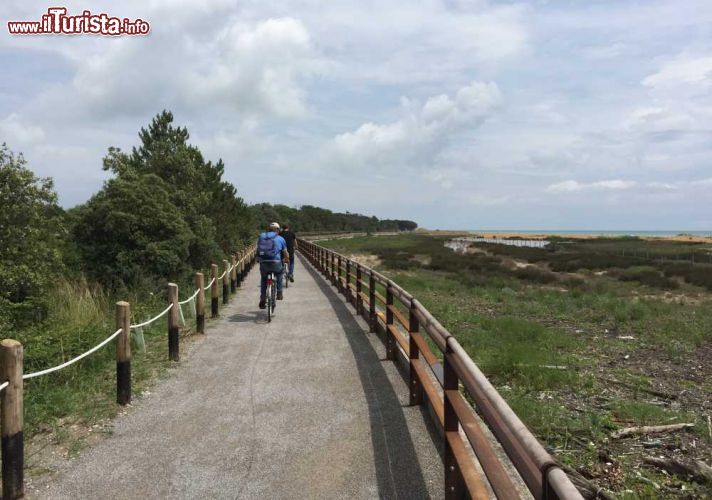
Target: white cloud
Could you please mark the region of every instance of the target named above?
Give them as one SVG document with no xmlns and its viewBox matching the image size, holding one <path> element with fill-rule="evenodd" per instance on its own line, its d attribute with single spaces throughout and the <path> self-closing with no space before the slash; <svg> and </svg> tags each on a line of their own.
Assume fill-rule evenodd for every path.
<svg viewBox="0 0 712 500">
<path fill-rule="evenodd" d="M 423 104 L 406 98 L 401 99 L 401 120 L 386 124 L 365 123 L 352 132 L 348 132 L 337 135 L 329 145 L 329 160 L 343 166 L 362 166 L 368 164 L 378 165 L 384 168 L 406 165 L 412 167 L 430 165 L 435 155 L 443 149 L 448 138 L 455 133 L 469 131 L 479 126 L 501 104 L 501 94 L 496 84 L 476 81 L 467 86 L 460 88 L 452 98 L 444 94 L 428 98 Z"/>
<path fill-rule="evenodd" d="M 659 70 L 647 76 L 641 81 L 641 85 L 647 89 L 651 104 L 632 110 L 627 123 L 632 129 L 648 133 L 674 132 L 681 133 L 692 133 L 708 128 L 712 119 L 712 55 L 693 56 L 683 53 L 662 64 Z"/>
<path fill-rule="evenodd" d="M 682 55 L 664 64 L 659 71 L 644 78 L 642 82 L 643 85 L 652 88 L 660 88 L 671 87 L 677 90 L 680 85 L 688 85 L 698 87 L 700 91 L 708 90 L 712 81 L 712 56 L 706 56 L 692 57 L 688 55 Z"/>
<path fill-rule="evenodd" d="M 0 142 L 7 142 L 11 148 L 26 147 L 40 142 L 45 139 L 45 132 L 41 127 L 24 123 L 17 114 L 12 113 L 4 119 L 0 121 Z"/>
<path fill-rule="evenodd" d="M 226 111 L 282 117 L 292 117 L 304 114 L 306 105 L 300 79 L 318 70 L 321 65 L 313 50 L 309 34 L 305 26 L 297 19 L 287 17 L 265 20 L 250 24 L 228 19 L 221 21 L 210 36 L 187 33 L 177 39 L 172 31 L 156 29 L 150 40 L 121 39 L 109 51 L 89 57 L 79 68 L 73 81 L 73 88 L 90 111 L 108 114 L 141 114 L 148 107 L 155 109 L 160 106 L 174 107 L 178 104 L 192 110 L 204 110 L 207 106 Z"/>
<path fill-rule="evenodd" d="M 617 179 L 605 180 L 588 183 L 582 183 L 575 180 L 568 180 L 553 184 L 547 187 L 547 190 L 551 192 L 559 192 L 563 193 L 568 192 L 577 192 L 592 189 L 617 190 L 622 190 L 629 189 L 637 185 L 637 182 L 633 181 L 628 181 Z"/>
</svg>

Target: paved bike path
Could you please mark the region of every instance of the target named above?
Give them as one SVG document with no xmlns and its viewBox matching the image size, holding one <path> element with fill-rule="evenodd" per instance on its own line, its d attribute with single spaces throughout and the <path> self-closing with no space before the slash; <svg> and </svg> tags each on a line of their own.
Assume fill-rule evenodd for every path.
<svg viewBox="0 0 712 500">
<path fill-rule="evenodd" d="M 437 498 L 442 496 L 442 463 L 420 407 L 408 407 L 407 388 L 392 362 L 387 361 L 380 341 L 321 277 L 300 256 L 294 282 L 279 303 L 272 323 L 266 324 L 266 314 L 257 308 L 259 272 L 254 268 L 230 304 L 221 309 L 221 318 L 208 324 L 207 335 L 196 341 L 169 378 L 160 382 L 125 415 L 116 419 L 112 436 L 64 465 L 44 490 L 32 493 L 33 497 L 58 499 L 95 498 L 273 498 Z"/>
</svg>

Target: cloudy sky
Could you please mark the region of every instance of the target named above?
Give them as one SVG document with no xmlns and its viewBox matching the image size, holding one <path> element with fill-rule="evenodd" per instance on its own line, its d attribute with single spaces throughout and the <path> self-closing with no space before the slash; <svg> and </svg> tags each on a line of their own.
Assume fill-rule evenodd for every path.
<svg viewBox="0 0 712 500">
<path fill-rule="evenodd" d="M 54 2 L 2 0 L 0 46 L 0 137 L 13 151 L 21 151 L 37 174 L 54 177 L 62 205 L 69 207 L 87 200 L 107 179 L 100 162 L 110 145 L 128 149 L 137 143 L 137 133 L 159 110 L 170 109 L 208 159 L 226 161 L 226 175 L 246 200 L 315 205 L 388 217 L 412 218 L 424 226 L 442 228 L 711 230 L 712 222 L 712 2 L 708 0 L 549 0 L 512 2 L 489 0 L 349 0 L 345 1 L 195 0 L 65 1 L 70 13 L 92 12 L 148 20 L 152 31 L 147 37 L 51 36 L 9 36 L 7 20 L 38 20 Z"/>
</svg>

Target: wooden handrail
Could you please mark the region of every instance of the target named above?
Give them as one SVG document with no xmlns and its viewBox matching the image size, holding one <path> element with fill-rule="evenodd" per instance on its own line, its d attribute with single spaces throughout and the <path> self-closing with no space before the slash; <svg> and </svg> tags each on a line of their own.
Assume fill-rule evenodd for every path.
<svg viewBox="0 0 712 500">
<path fill-rule="evenodd" d="M 445 456 L 446 498 L 459 497 L 464 487 L 472 498 L 485 498 L 488 494 L 476 465 L 477 460 L 497 498 L 515 498 L 519 495 L 492 447 L 492 443 L 485 437 L 475 418 L 475 411 L 460 393 L 460 382 L 474 400 L 484 420 L 502 446 L 532 494 L 537 499 L 569 498 L 578 500 L 583 498 L 567 476 L 511 409 L 448 330 L 421 304 L 408 292 L 384 275 L 334 251 L 299 238 L 299 249 L 316 268 L 325 273 L 335 286 L 359 309 L 359 304 L 368 304 L 370 330 L 380 329 L 385 335 L 387 359 L 394 361 L 399 350 L 405 354 L 410 366 L 411 384 L 423 389 L 412 389 L 411 402 L 416 405 L 425 400 L 431 405 L 438 421 L 445 431 L 446 452 Z M 443 354 L 443 363 L 432 351 L 420 331 L 424 332 Z M 410 313 L 408 319 L 396 304 L 396 300 Z M 385 297 L 375 289 L 377 284 L 387 289 Z M 474 454 L 469 452 L 462 439 L 468 440 Z M 433 369 L 434 379 L 426 370 L 426 365 Z M 362 286 L 368 287 L 368 295 L 362 291 Z M 377 306 L 378 302 L 385 306 L 381 311 Z M 420 362 L 421 353 L 426 364 Z M 362 279 L 368 275 L 368 284 Z"/>
</svg>

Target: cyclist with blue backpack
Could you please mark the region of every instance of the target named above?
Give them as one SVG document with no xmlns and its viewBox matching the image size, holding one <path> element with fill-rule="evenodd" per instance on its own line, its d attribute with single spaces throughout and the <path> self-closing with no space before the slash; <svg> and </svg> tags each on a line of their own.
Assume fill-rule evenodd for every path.
<svg viewBox="0 0 712 500">
<path fill-rule="evenodd" d="M 272 222 L 266 231 L 260 234 L 257 245 L 257 257 L 260 263 L 261 283 L 261 289 L 259 305 L 259 309 L 265 309 L 266 305 L 266 299 L 267 279 L 269 274 L 274 273 L 277 287 L 277 300 L 283 300 L 282 285 L 283 287 L 282 278 L 284 271 L 283 263 L 289 264 L 289 256 L 286 242 L 283 237 L 279 235 L 280 227 L 278 223 Z"/>
</svg>

